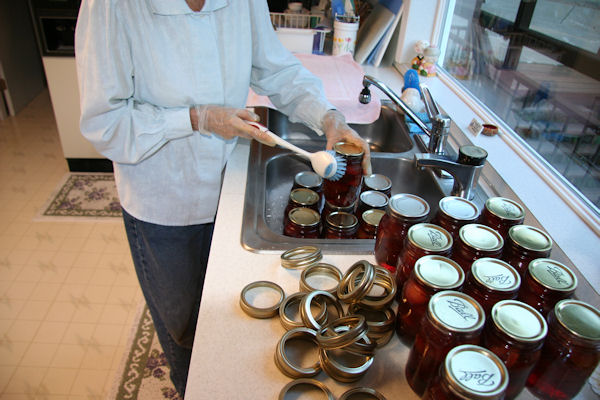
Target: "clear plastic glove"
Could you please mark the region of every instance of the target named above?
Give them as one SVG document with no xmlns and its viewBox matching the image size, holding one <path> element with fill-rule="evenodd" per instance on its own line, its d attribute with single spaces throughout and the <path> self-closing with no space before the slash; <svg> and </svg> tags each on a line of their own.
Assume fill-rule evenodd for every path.
<svg viewBox="0 0 600 400">
<path fill-rule="evenodd" d="M 370 175 L 372 171 L 370 159 L 370 149 L 368 143 L 359 136 L 358 133 L 351 128 L 346 124 L 345 117 L 338 110 L 329 110 L 322 119 L 322 128 L 327 138 L 326 149 L 332 149 L 335 143 L 342 141 L 352 143 L 360 147 L 364 150 L 364 155 L 362 163 L 363 173 L 365 175 Z"/>
<path fill-rule="evenodd" d="M 251 139 L 255 139 L 267 145 L 274 146 L 275 142 L 266 134 L 245 122 L 246 121 L 258 122 L 260 118 L 258 115 L 246 109 L 240 109 L 223 107 L 211 105 L 195 105 L 190 111 L 192 124 L 192 128 L 204 133 L 214 133 L 228 140 L 237 136 Z"/>
</svg>

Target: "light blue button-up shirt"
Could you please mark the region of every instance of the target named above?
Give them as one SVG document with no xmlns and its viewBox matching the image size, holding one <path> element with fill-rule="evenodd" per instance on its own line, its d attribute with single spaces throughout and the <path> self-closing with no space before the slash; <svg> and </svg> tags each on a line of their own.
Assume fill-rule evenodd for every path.
<svg viewBox="0 0 600 400">
<path fill-rule="evenodd" d="M 127 212 L 141 220 L 164 225 L 185 225 L 213 222 L 220 191 L 222 171 L 236 141 L 228 141 L 217 135 L 204 135 L 192 130 L 188 108 L 195 104 L 212 104 L 238 108 L 245 106 L 249 86 L 260 95 L 267 95 L 278 109 L 289 115 L 293 121 L 301 121 L 320 133 L 320 122 L 325 112 L 334 107 L 326 100 L 320 81 L 303 68 L 299 61 L 282 46 L 273 30 L 265 0 L 206 0 L 202 12 L 193 12 L 184 0 L 84 0 L 80 10 L 76 32 L 76 56 L 81 102 L 81 131 L 100 153 L 113 161 L 117 186 L 121 202 Z"/>
</svg>

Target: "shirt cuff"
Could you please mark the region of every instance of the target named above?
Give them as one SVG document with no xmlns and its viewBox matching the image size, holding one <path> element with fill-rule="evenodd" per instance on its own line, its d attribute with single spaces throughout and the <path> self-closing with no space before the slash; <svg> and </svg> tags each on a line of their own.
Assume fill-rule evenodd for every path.
<svg viewBox="0 0 600 400">
<path fill-rule="evenodd" d="M 189 108 L 185 107 L 180 108 L 172 108 L 163 110 L 165 122 L 165 131 L 166 129 L 165 138 L 170 140 L 184 137 L 192 135 L 193 131 L 190 118 Z"/>
</svg>

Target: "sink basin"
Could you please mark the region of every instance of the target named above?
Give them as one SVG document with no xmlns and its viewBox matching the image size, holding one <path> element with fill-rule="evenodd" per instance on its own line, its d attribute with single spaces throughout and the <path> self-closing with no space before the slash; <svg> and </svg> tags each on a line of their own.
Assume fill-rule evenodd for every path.
<svg viewBox="0 0 600 400">
<path fill-rule="evenodd" d="M 249 160 L 242 227 L 242 245 L 248 250 L 256 252 L 285 250 L 302 245 L 317 245 L 326 253 L 362 254 L 372 252 L 374 247 L 374 240 L 370 239 L 302 239 L 283 236 L 283 212 L 288 200 L 294 177 L 299 172 L 311 169 L 309 162 L 282 148 L 266 146 L 252 141 Z M 413 156 L 417 149 L 409 135 L 401 115 L 391 108 L 384 106 L 379 119 L 370 125 L 351 125 L 371 145 L 373 172 L 383 174 L 392 179 L 392 194 L 401 193 L 411 193 L 423 197 L 431 206 L 431 215 L 437 211 L 437 204 L 445 194 L 434 173 L 430 169 L 420 170 L 415 167 Z M 292 143 L 308 151 L 322 150 L 325 146 L 325 138 L 319 137 L 304 125 L 290 123 L 284 115 L 276 111 L 269 110 L 268 123 L 269 128 Z"/>
</svg>

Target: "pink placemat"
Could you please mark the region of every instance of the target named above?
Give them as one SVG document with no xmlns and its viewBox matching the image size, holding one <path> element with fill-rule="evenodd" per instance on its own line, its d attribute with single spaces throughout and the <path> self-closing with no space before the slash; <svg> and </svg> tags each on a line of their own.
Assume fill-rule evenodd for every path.
<svg viewBox="0 0 600 400">
<path fill-rule="evenodd" d="M 339 56 L 328 56 L 308 54 L 294 54 L 306 68 L 322 80 L 327 98 L 345 116 L 348 123 L 367 124 L 374 122 L 379 116 L 381 106 L 380 101 L 376 94 L 372 92 L 372 101 L 368 104 L 361 104 L 358 100 L 358 96 L 363 87 L 362 82 L 364 72 L 359 64 L 355 62 L 350 54 Z M 250 89 L 247 103 L 248 107 L 264 106 L 272 108 L 276 108 L 266 96 L 259 96 Z"/>
</svg>

